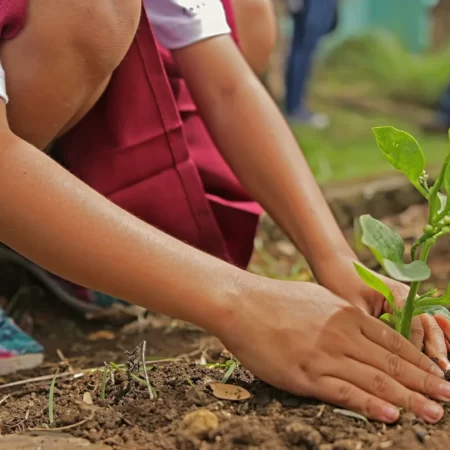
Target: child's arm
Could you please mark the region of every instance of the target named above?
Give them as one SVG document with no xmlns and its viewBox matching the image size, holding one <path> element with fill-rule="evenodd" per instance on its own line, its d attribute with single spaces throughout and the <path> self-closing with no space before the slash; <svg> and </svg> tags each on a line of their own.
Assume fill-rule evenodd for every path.
<svg viewBox="0 0 450 450">
<path fill-rule="evenodd" d="M 313 267 L 323 259 L 333 257 L 338 253 L 354 256 L 337 225 L 298 145 L 288 126 L 271 98 L 254 75 L 229 36 L 219 36 L 172 52 L 178 63 L 206 123 L 218 147 L 250 194 L 261 203 L 264 207 L 288 233 L 305 255 Z"/>
<path fill-rule="evenodd" d="M 118 207 L 77 179 L 42 152 L 12 134 L 3 124 L 0 133 L 0 240 L 31 260 L 54 273 L 75 282 L 143 306 L 152 310 L 193 322 L 210 330 L 209 323 L 220 323 L 228 293 L 232 293 L 241 271 L 190 247 L 143 222 Z M 0 112 L 4 120 L 4 106 L 0 100 Z"/>
<path fill-rule="evenodd" d="M 277 37 L 277 26 L 276 17 L 272 0 L 232 0 L 231 3 L 235 16 L 240 49 L 245 58 L 255 73 L 261 77 L 268 67 L 271 55 L 276 45 Z"/>
</svg>

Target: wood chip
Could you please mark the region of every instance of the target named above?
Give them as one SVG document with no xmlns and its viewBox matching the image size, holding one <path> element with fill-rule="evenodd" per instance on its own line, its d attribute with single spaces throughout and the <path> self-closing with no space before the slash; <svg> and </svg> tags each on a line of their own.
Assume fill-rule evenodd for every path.
<svg viewBox="0 0 450 450">
<path fill-rule="evenodd" d="M 106 330 L 99 330 L 88 335 L 87 340 L 90 341 L 96 341 L 113 340 L 117 337 L 116 336 L 112 331 Z"/>
<path fill-rule="evenodd" d="M 83 402 L 88 405 L 93 405 L 93 400 L 91 394 L 89 392 L 85 392 L 83 396 Z"/>
<path fill-rule="evenodd" d="M 334 409 L 333 412 L 337 414 L 363 421 L 363 422 L 368 423 L 369 423 L 368 419 L 364 416 L 355 412 L 343 409 Z"/>
<path fill-rule="evenodd" d="M 224 400 L 237 401 L 241 401 L 249 399 L 251 395 L 247 390 L 241 387 L 233 385 L 228 384 L 216 383 L 212 383 L 208 385 L 211 389 L 213 394 L 216 398 Z"/>
</svg>

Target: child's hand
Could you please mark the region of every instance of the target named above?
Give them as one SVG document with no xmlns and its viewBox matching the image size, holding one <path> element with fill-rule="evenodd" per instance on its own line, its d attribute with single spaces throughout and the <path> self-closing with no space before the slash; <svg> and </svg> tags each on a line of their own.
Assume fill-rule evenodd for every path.
<svg viewBox="0 0 450 450">
<path fill-rule="evenodd" d="M 247 276 L 244 286 L 227 309 L 226 320 L 222 320 L 212 329 L 244 366 L 268 383 L 303 397 L 314 397 L 361 413 L 371 418 L 390 423 L 396 421 L 399 415 L 398 407 L 409 409 L 419 417 L 429 422 L 437 422 L 443 415 L 442 407 L 427 399 L 423 394 L 439 400 L 450 401 L 450 384 L 441 379 L 442 373 L 432 361 L 399 334 L 382 323 L 320 286 L 309 283 L 287 282 Z"/>
<path fill-rule="evenodd" d="M 338 295 L 372 315 L 378 317 L 385 312 L 389 312 L 389 306 L 382 295 L 366 285 L 357 274 L 354 267 L 355 258 L 351 256 L 338 256 L 334 259 L 325 262 L 314 272 L 322 285 Z M 424 314 L 414 318 L 411 330 L 410 340 L 419 350 L 423 349 L 429 357 L 437 360 L 441 368 L 446 371 L 450 369 L 450 363 L 447 356 L 447 344 L 450 339 L 450 321 L 442 316 L 432 316 Z M 390 289 L 399 305 L 403 303 L 409 292 L 408 286 L 390 278 L 377 274 Z"/>
</svg>

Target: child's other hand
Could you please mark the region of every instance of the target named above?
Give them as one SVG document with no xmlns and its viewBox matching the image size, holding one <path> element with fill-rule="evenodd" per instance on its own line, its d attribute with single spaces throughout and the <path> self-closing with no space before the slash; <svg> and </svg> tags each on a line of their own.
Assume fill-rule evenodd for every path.
<svg viewBox="0 0 450 450">
<path fill-rule="evenodd" d="M 314 271 L 320 283 L 331 291 L 372 315 L 378 317 L 385 312 L 389 312 L 389 306 L 382 295 L 365 284 L 357 274 L 353 264 L 357 260 L 352 256 L 338 256 L 322 264 Z M 410 340 L 418 349 L 423 349 L 428 356 L 438 361 L 440 367 L 445 371 L 450 370 L 450 364 L 447 353 L 450 348 L 450 320 L 442 316 L 432 316 L 424 314 L 414 318 L 411 331 Z M 409 291 L 409 287 L 402 283 L 382 275 L 376 274 L 390 289 L 399 306 L 405 301 Z"/>
</svg>

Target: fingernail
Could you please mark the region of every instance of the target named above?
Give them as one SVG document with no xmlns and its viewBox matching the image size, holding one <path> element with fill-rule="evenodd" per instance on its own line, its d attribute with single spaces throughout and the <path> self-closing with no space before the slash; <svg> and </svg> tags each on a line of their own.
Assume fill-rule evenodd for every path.
<svg viewBox="0 0 450 450">
<path fill-rule="evenodd" d="M 440 367 L 444 372 L 448 372 L 450 369 L 450 363 L 447 358 L 442 358 L 441 361 Z"/>
<path fill-rule="evenodd" d="M 439 358 L 435 358 L 434 360 L 439 367 L 444 373 L 450 370 L 450 363 L 448 359 L 444 357 L 437 357 Z"/>
<path fill-rule="evenodd" d="M 433 366 L 431 368 L 431 372 L 432 374 L 441 378 L 444 378 L 444 373 L 438 366 L 433 363 Z"/>
<path fill-rule="evenodd" d="M 399 416 L 400 413 L 398 409 L 394 407 L 385 407 L 383 410 L 383 415 L 387 422 L 394 422 L 398 420 Z"/>
<path fill-rule="evenodd" d="M 427 403 L 424 408 L 423 415 L 424 415 L 424 419 L 430 422 L 436 422 L 442 418 L 443 414 L 443 408 L 437 404 L 435 403 Z"/>
<path fill-rule="evenodd" d="M 441 395 L 443 399 L 450 401 L 450 384 L 448 383 L 441 383 L 439 386 L 439 392 Z"/>
</svg>

